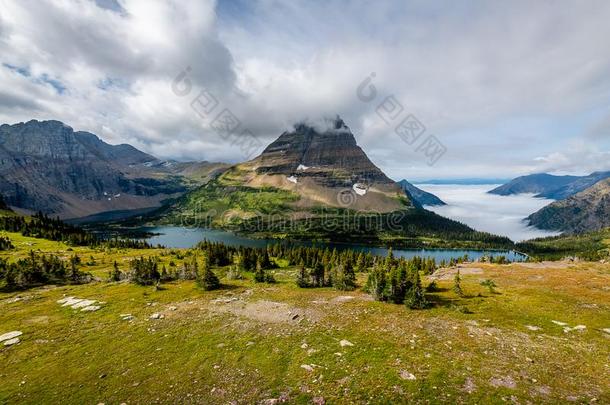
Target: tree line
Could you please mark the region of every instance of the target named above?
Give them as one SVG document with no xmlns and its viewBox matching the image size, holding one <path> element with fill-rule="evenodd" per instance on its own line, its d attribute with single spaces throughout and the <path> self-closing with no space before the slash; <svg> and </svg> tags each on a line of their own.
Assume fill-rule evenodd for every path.
<svg viewBox="0 0 610 405">
<path fill-rule="evenodd" d="M 48 284 L 79 284 L 88 282 L 92 280 L 92 276 L 88 273 L 81 271 L 79 268 L 81 261 L 80 256 L 74 255 L 67 260 L 63 260 L 54 255 L 38 254 L 31 250 L 28 257 L 20 259 L 14 262 L 9 262 L 6 259 L 0 258 L 0 288 L 6 291 L 11 291 L 25 289 Z"/>
<path fill-rule="evenodd" d="M 40 212 L 30 217 L 14 215 L 0 217 L 0 230 L 11 232 L 19 233 L 27 237 L 40 238 L 55 241 L 60 241 L 72 246 L 82 246 L 116 248 L 149 249 L 155 247 L 143 240 L 127 239 L 119 238 L 103 239 L 81 228 L 68 224 L 57 218 L 51 218 Z"/>
</svg>

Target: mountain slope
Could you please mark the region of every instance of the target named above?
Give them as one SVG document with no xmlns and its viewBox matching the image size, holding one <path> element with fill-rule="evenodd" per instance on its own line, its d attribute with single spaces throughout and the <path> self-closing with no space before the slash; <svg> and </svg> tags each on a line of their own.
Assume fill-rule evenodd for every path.
<svg viewBox="0 0 610 405">
<path fill-rule="evenodd" d="M 398 183 L 408 196 L 417 204 L 421 207 L 425 205 L 432 206 L 440 206 L 447 204 L 444 202 L 434 194 L 427 192 L 415 186 L 406 180 L 404 179 L 398 182 Z"/>
<path fill-rule="evenodd" d="M 39 211 L 64 218 L 78 217 L 105 211 L 131 209 L 158 206 L 163 199 L 183 193 L 187 189 L 180 177 L 162 165 L 161 161 L 129 145 L 108 145 L 92 133 L 77 131 L 58 121 L 40 121 L 32 120 L 26 123 L 0 125 L 0 193 L 9 205 L 26 211 Z"/>
<path fill-rule="evenodd" d="M 571 233 L 576 233 L 599 230 L 610 226 L 610 179 L 606 179 L 599 182 L 585 190 L 563 200 L 554 202 L 528 217 L 530 224 L 542 229 L 559 230 Z"/>
<path fill-rule="evenodd" d="M 368 243 L 390 243 L 416 247 L 452 246 L 448 239 L 454 240 L 456 246 L 511 246 L 509 239 L 476 232 L 467 226 L 424 210 L 406 194 L 399 184 L 388 178 L 365 154 L 344 122 L 338 118 L 328 122 L 324 129 L 301 123 L 296 125 L 293 130 L 284 132 L 258 156 L 250 161 L 235 165 L 207 184 L 188 193 L 161 214 L 160 222 L 195 226 L 218 227 L 265 237 Z"/>
<path fill-rule="evenodd" d="M 544 173 L 540 174 L 535 174 L 519 177 L 512 180 L 508 183 L 500 186 L 488 192 L 488 193 L 506 196 L 514 194 L 527 193 L 543 194 L 560 188 L 578 179 L 578 176 L 557 176 Z"/>
<path fill-rule="evenodd" d="M 556 189 L 547 191 L 539 194 L 538 196 L 552 199 L 561 200 L 574 195 L 592 186 L 602 180 L 610 178 L 610 172 L 596 172 L 586 176 L 579 177 L 565 185 Z"/>
<path fill-rule="evenodd" d="M 489 191 L 489 193 L 507 196 L 508 195 L 524 193 L 534 193 L 537 197 L 541 197 L 558 200 L 562 200 L 588 188 L 601 180 L 605 179 L 610 177 L 610 172 L 596 172 L 586 176 L 557 176 L 544 173 L 519 177 L 512 180 L 508 183 Z"/>
<path fill-rule="evenodd" d="M 346 209 L 379 213 L 386 213 L 415 207 L 402 189 L 373 164 L 357 144 L 352 134 L 341 119 L 327 121 L 327 128 L 320 129 L 306 124 L 297 124 L 292 131 L 284 132 L 258 156 L 250 161 L 235 165 L 224 172 L 213 182 L 187 195 L 176 209 L 181 212 L 214 210 L 218 224 L 238 218 L 245 219 L 258 216 L 261 212 L 265 214 L 277 213 L 290 218 L 314 217 L 312 212 L 321 208 Z"/>
</svg>

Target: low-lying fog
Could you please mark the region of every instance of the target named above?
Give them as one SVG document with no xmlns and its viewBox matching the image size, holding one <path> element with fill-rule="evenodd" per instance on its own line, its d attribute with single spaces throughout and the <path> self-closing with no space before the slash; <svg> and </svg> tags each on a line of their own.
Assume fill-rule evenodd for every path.
<svg viewBox="0 0 610 405">
<path fill-rule="evenodd" d="M 417 184 L 417 187 L 434 194 L 448 205 L 432 207 L 424 207 L 443 216 L 460 221 L 478 230 L 506 236 L 515 241 L 519 241 L 539 237 L 555 235 L 559 233 L 545 231 L 528 226 L 524 218 L 552 202 L 553 200 L 538 198 L 534 198 L 533 194 L 524 194 L 512 196 L 500 196 L 486 193 L 498 185 L 441 185 Z"/>
</svg>

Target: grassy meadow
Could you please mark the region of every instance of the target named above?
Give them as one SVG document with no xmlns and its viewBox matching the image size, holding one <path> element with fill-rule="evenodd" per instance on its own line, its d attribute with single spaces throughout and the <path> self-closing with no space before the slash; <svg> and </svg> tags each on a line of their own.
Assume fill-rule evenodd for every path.
<svg viewBox="0 0 610 405">
<path fill-rule="evenodd" d="M 76 252 L 82 259 L 82 269 L 100 279 L 85 285 L 47 286 L 16 292 L 0 292 L 0 334 L 16 330 L 24 332 L 18 344 L 0 347 L 0 403 L 14 404 L 71 403 L 87 404 L 194 403 L 219 404 L 298 403 L 610 403 L 610 265 L 597 262 L 550 262 L 501 265 L 474 263 L 460 265 L 464 294 L 461 298 L 452 291 L 455 268 L 441 269 L 422 280 L 425 287 L 434 279 L 439 289 L 426 295 L 433 305 L 425 310 L 410 310 L 403 306 L 374 301 L 360 289 L 346 293 L 328 288 L 299 289 L 294 282 L 296 269 L 286 265 L 274 271 L 277 284 L 254 284 L 251 273 L 243 280 L 226 280 L 223 268 L 213 270 L 221 277 L 223 289 L 207 292 L 200 290 L 192 280 L 163 283 L 161 289 L 105 280 L 115 260 L 123 271 L 134 257 L 159 255 L 163 264 L 180 266 L 186 251 L 163 249 L 97 249 L 79 247 L 3 232 L 13 243 L 15 250 L 0 252 L 0 257 L 16 260 L 35 250 L 67 258 Z M 97 300 L 102 308 L 90 313 L 62 306 L 56 301 L 69 296 Z M 494 293 L 479 283 L 490 278 L 497 286 Z M 358 274 L 359 286 L 365 285 L 366 274 Z"/>
</svg>

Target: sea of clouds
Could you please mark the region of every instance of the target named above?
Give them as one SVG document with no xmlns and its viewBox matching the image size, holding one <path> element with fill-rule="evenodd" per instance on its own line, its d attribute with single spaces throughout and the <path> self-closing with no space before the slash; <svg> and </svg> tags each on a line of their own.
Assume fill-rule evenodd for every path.
<svg viewBox="0 0 610 405">
<path fill-rule="evenodd" d="M 419 188 L 434 194 L 443 200 L 448 205 L 433 207 L 424 207 L 438 214 L 464 223 L 478 230 L 506 236 L 515 241 L 520 241 L 538 237 L 551 236 L 559 233 L 541 230 L 527 225 L 526 217 L 554 201 L 542 198 L 535 198 L 533 194 L 524 194 L 509 196 L 502 196 L 486 193 L 498 185 L 440 185 L 418 184 Z"/>
</svg>

